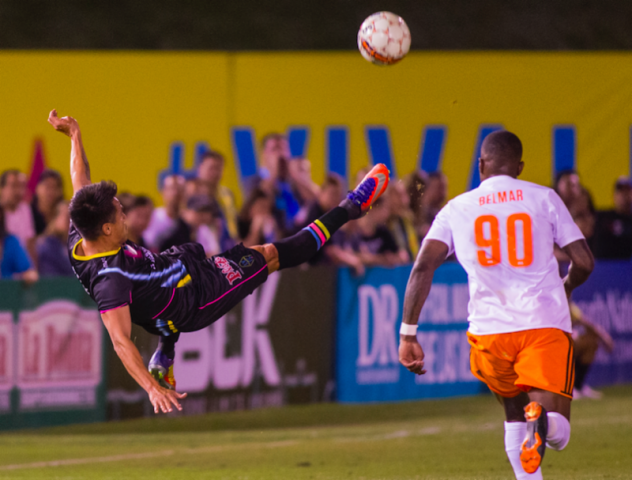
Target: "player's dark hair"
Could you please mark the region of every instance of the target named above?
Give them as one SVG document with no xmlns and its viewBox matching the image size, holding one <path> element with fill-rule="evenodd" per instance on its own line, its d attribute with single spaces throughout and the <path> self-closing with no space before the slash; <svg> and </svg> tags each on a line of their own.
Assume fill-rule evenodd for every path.
<svg viewBox="0 0 632 480">
<path fill-rule="evenodd" d="M 98 239 L 102 234 L 102 228 L 105 223 L 114 223 L 116 214 L 116 208 L 113 201 L 117 193 L 117 185 L 111 181 L 101 181 L 101 182 L 85 186 L 76 192 L 69 205 L 69 212 L 71 220 L 74 225 L 85 239 L 91 241 Z"/>
<path fill-rule="evenodd" d="M 485 150 L 493 160 L 503 162 L 517 162 L 521 161 L 523 150 L 522 144 L 518 136 L 513 133 L 506 130 L 499 130 L 491 133 L 485 138 L 484 142 Z"/>
<path fill-rule="evenodd" d="M 20 175 L 22 173 L 20 170 L 16 169 L 10 169 L 3 171 L 0 175 L 0 188 L 4 188 L 6 185 L 10 176 L 16 175 Z"/>
</svg>

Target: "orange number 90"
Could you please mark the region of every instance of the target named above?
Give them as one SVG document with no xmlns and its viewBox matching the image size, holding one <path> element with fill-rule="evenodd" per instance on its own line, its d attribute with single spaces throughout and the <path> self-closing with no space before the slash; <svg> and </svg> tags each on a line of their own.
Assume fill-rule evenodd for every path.
<svg viewBox="0 0 632 480">
<path fill-rule="evenodd" d="M 510 215 L 507 219 L 507 234 L 508 256 L 509 264 L 514 267 L 526 267 L 532 264 L 533 260 L 533 249 L 532 226 L 531 217 L 526 213 L 517 213 Z M 475 238 L 477 246 L 484 248 L 477 251 L 479 263 L 485 267 L 493 266 L 501 263 L 501 250 L 499 234 L 499 222 L 497 217 L 493 215 L 483 215 L 475 219 Z M 523 258 L 518 258 L 518 253 L 516 233 L 516 222 L 521 222 L 523 226 Z M 489 223 L 489 237 L 485 236 L 484 225 Z"/>
</svg>

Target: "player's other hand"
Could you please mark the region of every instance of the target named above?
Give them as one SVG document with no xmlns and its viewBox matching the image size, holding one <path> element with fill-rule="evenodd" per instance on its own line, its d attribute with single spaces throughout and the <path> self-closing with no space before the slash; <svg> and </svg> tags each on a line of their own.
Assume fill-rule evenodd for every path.
<svg viewBox="0 0 632 480">
<path fill-rule="evenodd" d="M 73 117 L 67 116 L 61 118 L 57 116 L 57 112 L 54 108 L 49 114 L 48 121 L 56 130 L 65 134 L 68 136 L 71 136 L 79 131 L 79 126 L 77 121 Z"/>
<path fill-rule="evenodd" d="M 399 355 L 400 363 L 413 373 L 420 375 L 426 374 L 423 361 L 424 357 L 424 353 L 422 348 L 415 336 L 404 336 L 400 336 Z"/>
<path fill-rule="evenodd" d="M 155 414 L 161 413 L 168 413 L 173 410 L 172 405 L 176 407 L 181 412 L 182 407 L 178 400 L 186 398 L 187 393 L 179 393 L 175 391 L 164 388 L 160 386 L 156 386 L 149 391 L 149 397 L 154 409 Z"/>
</svg>

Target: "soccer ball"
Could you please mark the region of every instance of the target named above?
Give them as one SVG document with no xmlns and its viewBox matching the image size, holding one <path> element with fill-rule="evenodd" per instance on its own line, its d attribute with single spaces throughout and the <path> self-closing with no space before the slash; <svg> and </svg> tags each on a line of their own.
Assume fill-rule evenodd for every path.
<svg viewBox="0 0 632 480">
<path fill-rule="evenodd" d="M 397 15 L 390 12 L 379 12 L 371 15 L 363 22 L 358 33 L 358 47 L 363 57 L 367 60 L 378 65 L 388 65 L 396 63 L 404 57 L 408 52 L 410 47 L 411 39 L 410 31 L 404 20 Z"/>
</svg>

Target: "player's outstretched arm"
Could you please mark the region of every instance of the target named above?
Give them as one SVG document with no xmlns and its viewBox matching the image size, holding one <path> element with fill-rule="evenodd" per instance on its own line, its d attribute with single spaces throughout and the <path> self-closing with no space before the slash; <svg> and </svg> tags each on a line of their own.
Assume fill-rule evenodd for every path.
<svg viewBox="0 0 632 480">
<path fill-rule="evenodd" d="M 48 121 L 57 131 L 61 132 L 70 137 L 71 141 L 71 154 L 70 169 L 73 188 L 74 193 L 87 185 L 91 184 L 90 171 L 89 165 L 82 141 L 80 128 L 77 121 L 72 117 L 67 116 L 59 118 L 55 109 L 49 113 Z"/>
<path fill-rule="evenodd" d="M 131 317 L 128 305 L 117 309 L 111 310 L 102 314 L 103 321 L 112 341 L 115 350 L 126 369 L 141 387 L 147 392 L 156 414 L 160 412 L 166 413 L 172 411 L 172 404 L 179 410 L 183 410 L 178 400 L 187 397 L 186 393 L 181 394 L 161 387 L 146 369 L 139 351 L 131 340 Z"/>
<path fill-rule="evenodd" d="M 404 302 L 403 323 L 416 326 L 422 308 L 429 294 L 435 270 L 441 265 L 447 256 L 449 250 L 446 244 L 437 240 L 425 240 L 413 267 L 406 289 Z M 423 360 L 424 354 L 422 349 L 417 340 L 416 335 L 400 335 L 399 358 L 401 363 L 412 372 L 420 375 L 425 373 Z"/>
<path fill-rule="evenodd" d="M 594 258 L 585 240 L 581 239 L 573 242 L 563 247 L 564 252 L 569 256 L 571 261 L 567 275 L 564 280 L 564 286 L 569 299 L 572 291 L 586 281 L 594 269 Z"/>
</svg>

